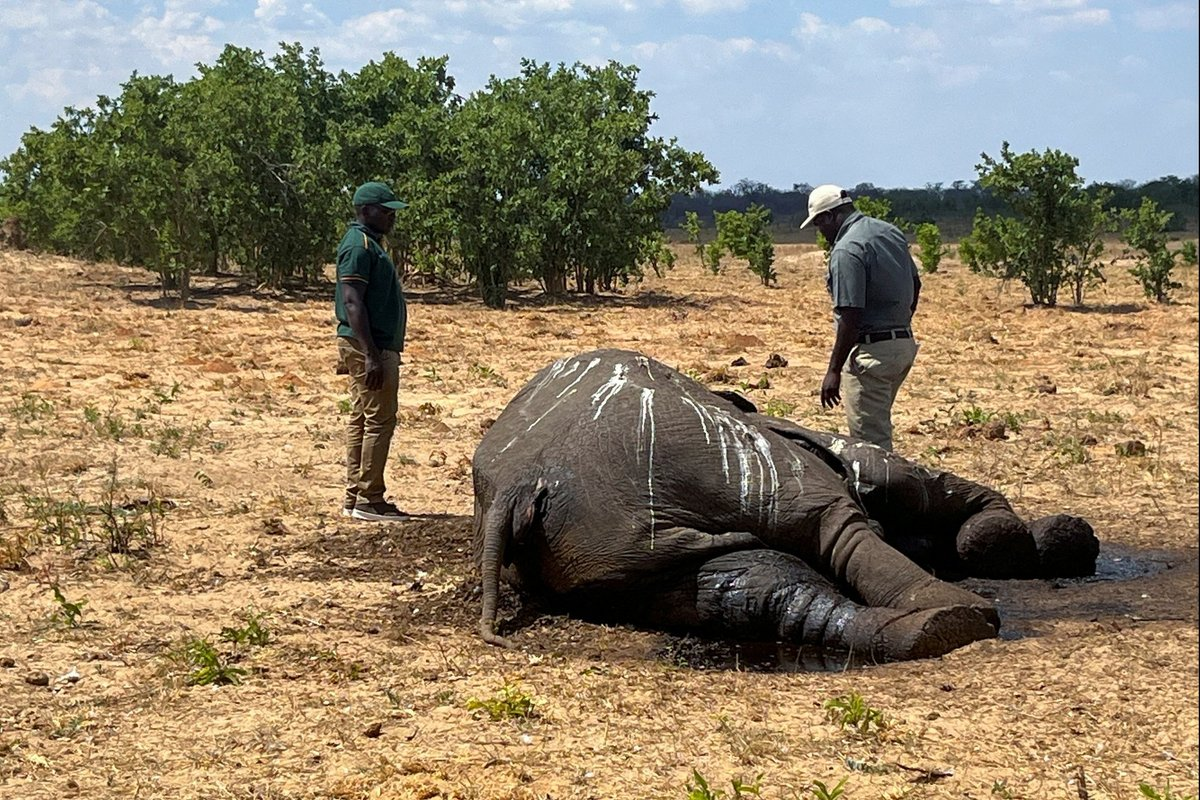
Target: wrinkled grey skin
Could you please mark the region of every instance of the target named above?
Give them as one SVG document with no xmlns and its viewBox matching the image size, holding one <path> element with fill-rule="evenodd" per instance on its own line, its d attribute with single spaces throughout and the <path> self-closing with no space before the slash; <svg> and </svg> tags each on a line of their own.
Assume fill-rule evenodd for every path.
<svg viewBox="0 0 1200 800">
<path fill-rule="evenodd" d="M 521 389 L 483 438 L 474 456 L 476 558 L 484 580 L 480 635 L 491 644 L 510 644 L 495 632 L 496 601 L 501 578 L 523 592 L 586 616 L 734 638 L 781 641 L 851 652 L 870 661 L 935 657 L 974 641 L 995 636 L 1000 620 L 990 602 L 934 577 L 898 549 L 968 571 L 1041 574 L 1036 540 L 999 494 L 946 474 L 931 472 L 866 443 L 811 431 L 782 419 L 758 415 L 742 397 L 719 395 L 665 365 L 631 351 L 599 350 L 554 362 Z M 989 562 L 1016 539 L 1030 546 L 1013 558 Z M 987 546 L 997 536 L 1003 547 Z"/>
</svg>

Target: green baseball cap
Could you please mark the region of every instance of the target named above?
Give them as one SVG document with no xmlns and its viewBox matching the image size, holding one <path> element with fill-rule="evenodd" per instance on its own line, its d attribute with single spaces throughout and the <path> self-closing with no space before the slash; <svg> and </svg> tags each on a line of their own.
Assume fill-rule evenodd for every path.
<svg viewBox="0 0 1200 800">
<path fill-rule="evenodd" d="M 367 182 L 358 187 L 353 196 L 353 206 L 380 205 L 394 210 L 406 208 L 407 204 L 399 200 L 388 186 L 380 182 Z"/>
</svg>

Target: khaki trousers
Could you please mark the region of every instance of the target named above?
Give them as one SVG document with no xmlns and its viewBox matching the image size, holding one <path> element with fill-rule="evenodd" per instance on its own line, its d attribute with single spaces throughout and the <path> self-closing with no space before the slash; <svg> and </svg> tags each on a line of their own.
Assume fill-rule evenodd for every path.
<svg viewBox="0 0 1200 800">
<path fill-rule="evenodd" d="M 869 441 L 889 451 L 893 449 L 891 410 L 895 399 L 914 362 L 918 346 L 913 338 L 885 340 L 868 344 L 858 344 L 851 350 L 843 371 L 843 400 L 851 436 Z"/>
<path fill-rule="evenodd" d="M 342 365 L 348 373 L 351 408 L 346 430 L 346 502 L 351 505 L 359 499 L 369 503 L 385 499 L 384 471 L 397 418 L 400 356 L 396 351 L 380 351 L 383 368 L 383 385 L 373 392 L 365 387 L 365 353 L 355 338 L 338 337 L 339 357 Z"/>
</svg>

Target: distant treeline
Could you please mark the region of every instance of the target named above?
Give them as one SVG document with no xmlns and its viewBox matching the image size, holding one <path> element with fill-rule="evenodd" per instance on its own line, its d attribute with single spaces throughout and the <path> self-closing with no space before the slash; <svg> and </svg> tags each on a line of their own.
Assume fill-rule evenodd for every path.
<svg viewBox="0 0 1200 800">
<path fill-rule="evenodd" d="M 742 180 L 729 189 L 675 195 L 664 217 L 664 226 L 674 241 L 685 240 L 684 223 L 687 212 L 695 212 L 712 236 L 714 213 L 733 211 L 746 212 L 752 204 L 770 210 L 772 234 L 776 241 L 813 241 L 815 234 L 809 230 L 800 231 L 798 227 L 807 214 L 807 201 L 813 185 L 795 183 L 790 190 L 779 190 L 761 182 Z M 847 189 L 855 199 L 865 196 L 889 201 L 892 216 L 916 224 L 930 222 L 938 225 L 945 239 L 954 240 L 971 233 L 976 208 L 989 215 L 1006 214 L 1009 207 L 977 182 L 956 181 L 949 186 L 929 184 L 922 188 L 882 188 L 866 182 Z M 1200 175 L 1183 178 L 1171 175 L 1141 184 L 1129 180 L 1116 183 L 1092 183 L 1086 190 L 1094 195 L 1105 189 L 1112 191 L 1112 206 L 1119 209 L 1135 209 L 1145 197 L 1153 200 L 1162 209 L 1173 214 L 1167 228 L 1174 232 L 1196 232 L 1200 215 Z"/>
</svg>

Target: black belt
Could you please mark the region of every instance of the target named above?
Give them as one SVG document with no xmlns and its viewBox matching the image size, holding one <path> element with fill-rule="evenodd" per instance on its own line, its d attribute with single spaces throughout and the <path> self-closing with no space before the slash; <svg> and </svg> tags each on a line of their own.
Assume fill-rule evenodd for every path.
<svg viewBox="0 0 1200 800">
<path fill-rule="evenodd" d="M 903 339 L 912 338 L 912 331 L 907 328 L 884 331 L 870 332 L 858 336 L 857 343 L 864 344 L 869 344 L 881 341 L 896 339 Z"/>
</svg>

